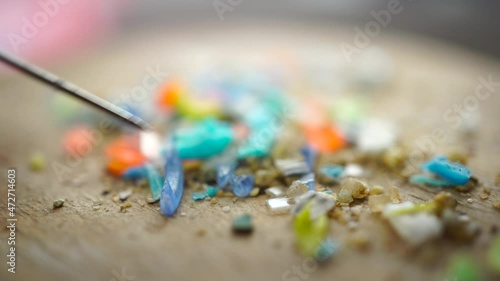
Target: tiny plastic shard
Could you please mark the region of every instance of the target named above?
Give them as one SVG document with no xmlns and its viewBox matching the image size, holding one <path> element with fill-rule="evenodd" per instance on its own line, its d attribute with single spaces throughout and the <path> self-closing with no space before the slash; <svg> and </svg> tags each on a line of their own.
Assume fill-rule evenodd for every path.
<svg viewBox="0 0 500 281">
<path fill-rule="evenodd" d="M 267 205 L 269 209 L 272 214 L 283 214 L 289 212 L 291 208 L 291 203 L 290 205 L 288 201 L 289 199 L 287 198 L 274 198 L 266 200 Z"/>
<path fill-rule="evenodd" d="M 298 197 L 299 196 L 305 193 L 309 190 L 309 187 L 305 184 L 300 181 L 294 181 L 290 187 L 288 189 L 286 193 L 287 197 L 292 198 Z"/>
<path fill-rule="evenodd" d="M 63 199 L 58 199 L 53 202 L 53 207 L 54 209 L 63 207 L 63 206 L 65 202 L 65 200 Z"/>
<path fill-rule="evenodd" d="M 308 173 L 299 179 L 299 181 L 307 185 L 309 190 L 314 190 L 315 184 L 315 177 L 314 173 Z"/>
<path fill-rule="evenodd" d="M 335 241 L 329 238 L 326 238 L 319 246 L 315 253 L 314 257 L 317 261 L 322 262 L 327 260 L 331 258 L 338 252 L 339 248 L 339 244 Z"/>
<path fill-rule="evenodd" d="M 136 166 L 127 168 L 123 173 L 122 176 L 123 179 L 129 180 L 136 181 L 147 178 L 148 175 L 147 172 L 146 168 L 144 166 L 140 165 L 141 166 Z"/>
<path fill-rule="evenodd" d="M 253 227 L 252 218 L 250 214 L 243 214 L 245 215 L 238 216 L 234 218 L 233 217 L 232 228 L 234 233 L 237 234 L 249 234 L 253 231 Z"/>
<path fill-rule="evenodd" d="M 357 164 L 349 164 L 347 165 L 346 165 L 344 170 L 341 176 L 344 177 L 361 177 L 366 176 L 366 173 L 362 166 L 361 166 Z"/>
<path fill-rule="evenodd" d="M 122 202 L 123 201 L 127 200 L 130 195 L 132 194 L 132 190 L 130 189 L 123 191 L 119 193 L 119 198 Z"/>
<path fill-rule="evenodd" d="M 159 158 L 160 157 L 161 145 L 160 137 L 156 132 L 150 130 L 146 131 L 141 131 L 140 136 L 140 152 L 150 160 L 155 160 Z"/>
<path fill-rule="evenodd" d="M 240 176 L 232 175 L 230 179 L 230 182 L 234 195 L 241 198 L 247 197 L 251 194 L 250 193 L 254 186 L 254 180 L 253 176 L 249 175 L 242 175 Z"/>
<path fill-rule="evenodd" d="M 218 192 L 218 188 L 210 186 L 209 185 L 205 191 L 205 194 L 210 197 L 214 197 L 216 196 Z"/>
<path fill-rule="evenodd" d="M 270 187 L 265 190 L 266 194 L 270 196 L 271 197 L 279 197 L 283 196 L 286 192 L 287 189 L 283 187 Z"/>
<path fill-rule="evenodd" d="M 163 178 L 153 165 L 149 164 L 146 164 L 145 168 L 147 177 L 148 177 L 149 189 L 151 192 L 151 197 L 155 200 L 159 200 L 161 195 L 161 191 L 163 187 L 163 183 L 164 179 Z"/>
<path fill-rule="evenodd" d="M 437 218 L 435 214 L 427 212 L 419 212 L 410 214 L 396 215 L 389 215 L 395 211 L 414 207 L 415 205 L 410 202 L 406 202 L 399 204 L 387 204 L 382 213 L 385 219 L 387 219 L 390 224 L 402 239 L 406 241 L 413 246 L 417 246 L 422 244 L 425 242 L 441 236 L 443 232 L 444 228 L 441 221 Z"/>
<path fill-rule="evenodd" d="M 275 159 L 275 164 L 285 177 L 286 176 L 299 175 L 303 175 L 311 171 L 307 162 L 301 160 L 287 159 L 277 159 L 276 161 Z"/>
<path fill-rule="evenodd" d="M 315 198 L 318 193 L 314 191 L 309 191 L 295 198 L 295 203 L 292 207 L 291 210 L 291 214 L 295 216 L 310 202 Z"/>
<path fill-rule="evenodd" d="M 409 181 L 412 183 L 418 184 L 431 186 L 440 187 L 445 186 L 443 187 L 451 186 L 455 185 L 455 184 L 445 179 L 436 178 L 430 177 L 424 174 L 420 175 L 415 175 L 410 177 Z"/>
<path fill-rule="evenodd" d="M 328 165 L 330 166 L 326 166 L 322 167 L 319 169 L 322 174 L 331 179 L 338 179 L 343 174 L 345 169 L 343 166 L 337 165 Z"/>
<path fill-rule="evenodd" d="M 182 162 L 176 149 L 172 147 L 170 143 L 169 143 L 166 149 L 165 158 L 166 156 L 165 171 L 165 179 L 160 198 L 160 208 L 163 214 L 170 216 L 174 214 L 178 207 L 180 203 L 182 196 L 184 188 L 184 172 Z"/>
<path fill-rule="evenodd" d="M 30 161 L 30 167 L 33 171 L 37 172 L 45 169 L 45 160 L 44 156 L 40 153 L 36 153 L 32 155 Z"/>
<path fill-rule="evenodd" d="M 302 147 L 300 151 L 306 162 L 308 164 L 311 171 L 314 170 L 314 165 L 316 161 L 317 156 L 317 152 L 311 146 L 307 145 L 306 145 Z"/>
<path fill-rule="evenodd" d="M 366 152 L 379 152 L 391 147 L 395 144 L 397 132 L 396 127 L 393 123 L 387 120 L 373 118 L 365 120 L 361 125 L 361 128 L 356 141 L 358 147 L 361 151 Z"/>
<path fill-rule="evenodd" d="M 192 193 L 192 197 L 191 195 L 192 200 L 197 201 L 203 200 L 204 199 L 208 197 L 209 196 L 205 193 Z"/>
<path fill-rule="evenodd" d="M 231 175 L 234 173 L 235 166 L 233 162 L 229 162 L 217 166 L 216 171 L 217 174 L 216 179 L 218 187 L 222 189 L 226 187 L 229 184 Z"/>
<path fill-rule="evenodd" d="M 310 211 L 310 216 L 312 220 L 318 219 L 320 216 L 324 215 L 329 211 L 335 207 L 336 201 L 333 196 L 331 196 L 321 193 L 317 193 L 313 200 L 312 199 L 312 203 Z"/>
<path fill-rule="evenodd" d="M 222 208 L 223 212 L 227 212 L 226 213 L 230 212 L 230 207 L 229 206 L 225 206 Z"/>
<path fill-rule="evenodd" d="M 311 205 L 311 201 L 295 216 L 293 225 L 294 227 L 295 238 L 295 242 L 300 251 L 306 256 L 310 257 L 314 257 L 314 255 L 317 251 L 319 247 L 326 237 L 328 229 L 328 219 L 326 215 L 322 215 L 315 219 L 311 219 L 310 211 Z"/>
</svg>

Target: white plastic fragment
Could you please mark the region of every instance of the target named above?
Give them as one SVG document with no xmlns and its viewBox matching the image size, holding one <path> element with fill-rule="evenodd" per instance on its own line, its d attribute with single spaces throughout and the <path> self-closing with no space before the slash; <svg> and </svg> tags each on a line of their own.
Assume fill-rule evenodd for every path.
<svg viewBox="0 0 500 281">
<path fill-rule="evenodd" d="M 357 164 L 350 164 L 346 165 L 341 177 L 362 177 L 366 176 L 366 173 L 363 167 Z"/>
<path fill-rule="evenodd" d="M 420 245 L 425 242 L 438 237 L 443 233 L 443 226 L 440 220 L 434 214 L 426 212 L 420 212 L 411 214 L 395 215 L 391 215 L 391 212 L 398 210 L 414 207 L 414 204 L 410 202 L 405 202 L 400 204 L 389 204 L 384 208 L 383 217 L 387 219 L 391 225 L 402 239 L 403 239 L 413 246 Z"/>
<path fill-rule="evenodd" d="M 362 123 L 360 131 L 357 138 L 357 145 L 360 150 L 366 152 L 379 152 L 388 148 L 394 146 L 396 139 L 397 132 L 396 127 L 393 123 L 386 120 L 373 118 L 367 120 Z"/>
<path fill-rule="evenodd" d="M 334 195 L 330 195 L 320 192 L 310 191 L 300 196 L 295 199 L 296 204 L 292 207 L 291 212 L 293 215 L 297 215 L 301 211 L 304 206 L 310 202 L 312 202 L 310 210 L 310 217 L 313 221 L 322 215 L 325 214 L 335 206 L 336 202 Z"/>
<path fill-rule="evenodd" d="M 287 189 L 283 187 L 270 187 L 265 190 L 266 194 L 270 196 L 271 197 L 278 197 L 283 196 L 286 192 Z"/>
<path fill-rule="evenodd" d="M 280 214 L 289 212 L 291 208 L 291 204 L 288 203 L 289 198 L 274 198 L 272 199 L 268 199 L 266 202 L 269 209 L 273 214 Z"/>
<path fill-rule="evenodd" d="M 143 154 L 150 160 L 154 160 L 158 159 L 160 155 L 161 145 L 160 137 L 156 132 L 152 131 L 142 131 L 140 134 L 140 149 Z"/>
<path fill-rule="evenodd" d="M 287 159 L 276 159 L 275 162 L 276 167 L 281 171 L 284 176 L 298 175 L 302 175 L 307 173 L 311 170 L 307 162 L 301 160 Z"/>
<path fill-rule="evenodd" d="M 321 193 L 317 193 L 313 201 L 310 211 L 310 216 L 311 220 L 314 220 L 325 214 L 335 206 L 336 202 L 336 201 L 333 196 L 331 196 Z"/>
</svg>

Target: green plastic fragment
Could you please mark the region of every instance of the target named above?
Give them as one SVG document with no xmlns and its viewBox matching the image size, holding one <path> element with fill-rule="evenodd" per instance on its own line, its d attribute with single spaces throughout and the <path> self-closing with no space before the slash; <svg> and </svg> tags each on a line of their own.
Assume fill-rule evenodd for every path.
<svg viewBox="0 0 500 281">
<path fill-rule="evenodd" d="M 209 196 L 205 193 L 192 193 L 192 200 L 197 201 L 202 200 L 208 197 Z"/>
<path fill-rule="evenodd" d="M 319 249 L 326 237 L 328 228 L 328 220 L 326 214 L 321 215 L 321 216 L 314 220 L 311 220 L 310 215 L 311 203 L 308 203 L 297 215 L 295 218 L 294 223 L 295 241 L 298 248 L 304 255 L 312 257 Z"/>
<path fill-rule="evenodd" d="M 477 281 L 481 280 L 481 274 L 480 270 L 476 264 L 474 263 L 473 259 L 465 255 L 461 254 L 459 255 L 455 255 L 452 259 L 450 265 L 448 269 L 447 278 L 448 280 L 459 281 Z"/>
<path fill-rule="evenodd" d="M 46 163 L 45 159 L 43 155 L 39 153 L 37 153 L 33 155 L 30 160 L 30 168 L 34 171 L 40 171 L 44 169 L 46 164 Z"/>
<path fill-rule="evenodd" d="M 488 263 L 492 270 L 498 273 L 500 273 L 500 235 L 497 235 L 493 240 L 487 254 Z"/>
<path fill-rule="evenodd" d="M 210 197 L 215 197 L 217 195 L 218 189 L 218 188 L 210 186 L 209 185 L 205 191 L 205 194 L 209 196 Z"/>
<path fill-rule="evenodd" d="M 229 124 L 212 119 L 207 119 L 197 123 L 191 128 L 177 130 L 174 134 L 174 138 L 175 146 L 179 154 L 182 159 L 205 159 L 218 154 L 225 150 L 232 141 L 233 141 L 234 137 L 232 129 Z"/>
<path fill-rule="evenodd" d="M 252 218 L 250 214 L 243 214 L 243 215 L 235 217 L 233 220 L 232 227 L 234 233 L 241 234 L 248 234 L 252 232 L 253 231 L 253 227 Z"/>
</svg>

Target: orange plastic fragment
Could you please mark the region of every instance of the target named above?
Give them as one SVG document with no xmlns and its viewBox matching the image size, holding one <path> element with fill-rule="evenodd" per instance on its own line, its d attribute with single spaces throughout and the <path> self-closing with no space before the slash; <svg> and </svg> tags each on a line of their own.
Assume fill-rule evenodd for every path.
<svg viewBox="0 0 500 281">
<path fill-rule="evenodd" d="M 79 156 L 81 157 L 91 152 L 93 147 L 98 140 L 94 139 L 94 137 L 90 128 L 84 125 L 77 127 L 73 128 L 66 132 L 63 138 L 63 148 L 65 152 L 73 156 Z"/>
<path fill-rule="evenodd" d="M 346 141 L 344 135 L 336 128 L 332 125 L 322 125 L 318 126 L 317 124 L 311 125 L 304 125 L 304 129 L 308 143 L 316 150 L 320 152 L 333 152 L 341 149 L 346 146 Z"/>
<path fill-rule="evenodd" d="M 170 80 L 160 88 L 160 91 L 158 92 L 157 103 L 160 108 L 167 111 L 171 109 L 176 106 L 181 96 L 184 91 L 183 83 L 179 80 Z"/>
<path fill-rule="evenodd" d="M 143 164 L 146 160 L 146 158 L 140 151 L 139 146 L 139 142 L 138 138 L 126 137 L 121 137 L 108 145 L 105 150 L 105 153 L 109 161 L 108 162 L 107 169 L 112 175 L 120 176 L 127 168 Z"/>
</svg>

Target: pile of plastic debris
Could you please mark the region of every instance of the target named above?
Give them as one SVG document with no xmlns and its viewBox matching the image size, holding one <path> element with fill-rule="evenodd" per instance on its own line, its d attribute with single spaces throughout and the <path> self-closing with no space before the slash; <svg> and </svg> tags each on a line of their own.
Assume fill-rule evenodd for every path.
<svg viewBox="0 0 500 281">
<path fill-rule="evenodd" d="M 466 156 L 458 155 L 435 157 L 422 165 L 423 174 L 416 174 L 407 148 L 398 143 L 398 129 L 392 121 L 365 116 L 360 100 L 343 98 L 336 104 L 329 104 L 299 93 L 289 77 L 276 75 L 276 70 L 268 71 L 260 69 L 246 73 L 220 73 L 207 77 L 202 73 L 187 83 L 174 79 L 168 79 L 151 100 L 141 103 L 119 104 L 164 130 L 161 158 L 149 159 L 141 150 L 140 135 L 126 130 L 106 147 L 107 171 L 116 177 L 137 182 L 147 181 L 151 192 L 150 204 L 159 201 L 161 213 L 170 216 L 174 215 L 185 189 L 190 190 L 192 201 L 209 200 L 215 203 L 217 197 L 246 197 L 267 196 L 266 202 L 270 214 L 292 214 L 297 248 L 304 254 L 322 261 L 335 254 L 341 244 L 328 236 L 329 221 L 333 219 L 343 223 L 352 229 L 356 228 L 360 215 L 368 213 L 380 220 L 386 220 L 400 238 L 415 248 L 435 239 L 445 238 L 462 243 L 473 241 L 480 230 L 468 216 L 456 210 L 457 202 L 450 193 L 442 192 L 429 201 L 417 203 L 403 200 L 397 187 L 391 184 L 369 186 L 366 180 L 379 173 L 389 173 L 402 182 L 439 187 L 474 188 L 479 182 L 465 165 Z M 86 136 L 85 128 L 77 127 L 69 131 L 65 139 L 65 148 L 68 153 L 77 153 L 79 139 Z M 254 228 L 250 215 L 234 218 L 233 231 L 239 234 L 250 234 Z M 365 247 L 368 243 L 366 238 L 358 237 L 354 243 Z M 227 205 L 223 210 L 229 212 Z"/>
</svg>

